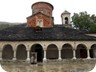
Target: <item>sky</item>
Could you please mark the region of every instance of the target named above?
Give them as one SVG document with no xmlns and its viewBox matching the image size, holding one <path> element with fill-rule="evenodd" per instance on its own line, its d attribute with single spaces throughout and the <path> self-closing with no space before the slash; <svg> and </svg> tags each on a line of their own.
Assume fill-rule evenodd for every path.
<svg viewBox="0 0 96 72">
<path fill-rule="evenodd" d="M 77 13 L 84 11 L 86 11 L 90 14 L 96 14 L 96 1 L 94 0 L 0 0 L 0 21 L 13 22 L 19 22 L 23 23 L 26 22 L 26 17 L 30 16 L 31 15 L 32 15 L 31 5 L 36 2 L 41 1 L 47 2 L 51 3 L 54 7 L 53 13 L 54 21 L 55 24 L 61 24 L 61 13 L 65 11 L 63 10 L 66 10 L 70 12 L 71 14 L 72 17 L 75 11 L 76 14 Z"/>
</svg>

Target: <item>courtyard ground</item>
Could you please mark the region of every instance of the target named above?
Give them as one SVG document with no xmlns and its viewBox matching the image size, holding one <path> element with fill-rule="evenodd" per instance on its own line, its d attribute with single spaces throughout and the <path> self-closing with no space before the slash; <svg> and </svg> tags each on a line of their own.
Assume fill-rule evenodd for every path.
<svg viewBox="0 0 96 72">
<path fill-rule="evenodd" d="M 1 61 L 2 67 L 3 69 L 9 72 L 88 72 L 94 68 L 95 67 L 96 59 L 79 59 L 73 60 L 75 59 L 68 59 L 70 60 L 67 59 L 65 60 L 60 60 L 62 61 L 56 60 L 48 60 L 42 63 L 32 64 L 29 63 L 31 62 L 19 61 Z"/>
</svg>

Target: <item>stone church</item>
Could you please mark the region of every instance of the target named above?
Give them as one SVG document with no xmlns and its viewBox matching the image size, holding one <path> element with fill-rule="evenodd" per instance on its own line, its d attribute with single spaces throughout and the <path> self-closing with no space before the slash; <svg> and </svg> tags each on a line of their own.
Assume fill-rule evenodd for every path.
<svg viewBox="0 0 96 72">
<path fill-rule="evenodd" d="M 96 36 L 90 36 L 90 34 L 86 34 L 78 30 L 72 28 L 72 24 L 70 22 L 70 12 L 66 11 L 66 10 L 61 14 L 62 24 L 54 24 L 54 17 L 52 16 L 52 12 L 54 8 L 50 3 L 44 2 L 36 2 L 31 6 L 32 10 L 32 15 L 28 17 L 27 18 L 27 23 L 14 26 L 4 29 L 0 31 L 0 62 L 4 62 L 3 63 L 7 61 L 10 62 L 10 61 L 17 62 L 25 62 L 30 64 L 35 63 L 42 63 L 50 61 L 62 61 L 66 59 L 67 60 L 71 59 L 74 60 L 83 59 L 88 60 L 95 59 L 96 57 Z"/>
</svg>

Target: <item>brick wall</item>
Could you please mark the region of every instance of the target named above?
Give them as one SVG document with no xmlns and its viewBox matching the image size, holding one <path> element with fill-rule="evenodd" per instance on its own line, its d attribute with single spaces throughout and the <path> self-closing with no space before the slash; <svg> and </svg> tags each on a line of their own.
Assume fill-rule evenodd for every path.
<svg viewBox="0 0 96 72">
<path fill-rule="evenodd" d="M 42 14 L 38 14 L 34 16 L 27 19 L 28 28 L 29 27 L 36 27 L 37 26 L 36 22 L 37 24 L 36 19 L 43 19 L 43 27 L 52 27 L 53 25 L 53 19 L 50 17 L 46 17 L 46 16 Z"/>
</svg>

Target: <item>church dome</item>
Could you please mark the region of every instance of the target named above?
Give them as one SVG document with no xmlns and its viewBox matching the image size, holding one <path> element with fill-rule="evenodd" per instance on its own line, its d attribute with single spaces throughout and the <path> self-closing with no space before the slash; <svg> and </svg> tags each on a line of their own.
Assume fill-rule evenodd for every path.
<svg viewBox="0 0 96 72">
<path fill-rule="evenodd" d="M 49 4 L 51 3 L 45 2 L 37 2 L 33 4 L 31 8 L 32 8 L 32 14 L 36 14 L 36 13 L 40 12 L 48 16 L 52 16 L 53 5 Z"/>
</svg>

